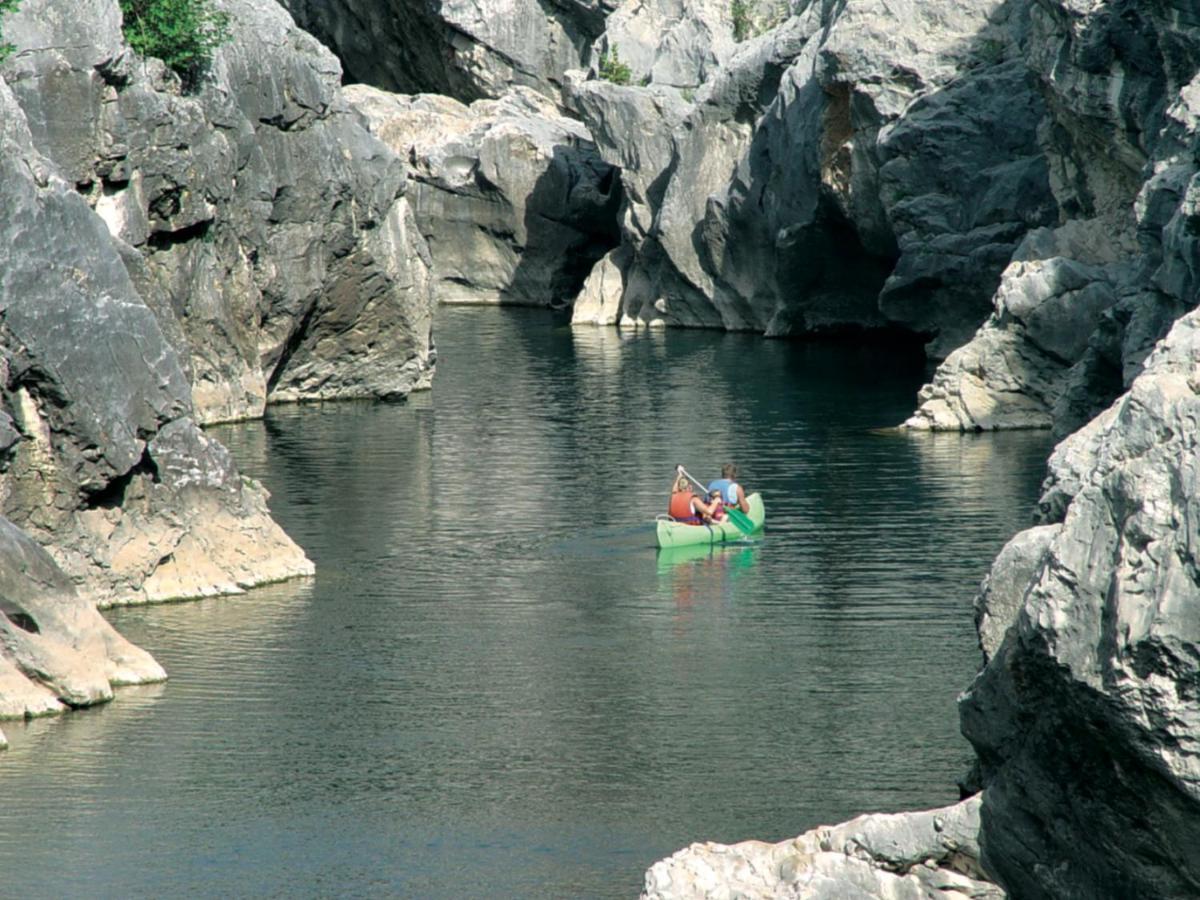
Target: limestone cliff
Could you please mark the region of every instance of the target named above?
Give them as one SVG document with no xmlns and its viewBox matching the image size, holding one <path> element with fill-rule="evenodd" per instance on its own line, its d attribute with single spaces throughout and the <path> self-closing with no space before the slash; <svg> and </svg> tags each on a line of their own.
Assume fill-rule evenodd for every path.
<svg viewBox="0 0 1200 900">
<path fill-rule="evenodd" d="M 402 161 L 371 135 L 341 97 L 339 64 L 272 1 L 226 0 L 234 32 L 197 85 L 188 89 L 158 61 L 140 59 L 124 44 L 117 0 L 27 0 L 4 21 L 4 36 L 17 48 L 0 70 L 0 424 L 0 580 L 8 579 L 0 619 L 0 716 L 40 714 L 109 699 L 112 685 L 165 677 L 153 659 L 120 639 L 95 612 L 95 606 L 242 591 L 251 585 L 313 572 L 312 563 L 269 517 L 264 488 L 239 474 L 226 450 L 199 429 L 206 422 L 260 415 L 266 402 L 341 397 L 400 397 L 429 383 L 434 360 L 428 250 L 413 220 Z"/>
<path fill-rule="evenodd" d="M 893 328 L 927 340 L 931 357 L 951 356 L 924 393 L 910 427 L 959 430 L 1053 426 L 1065 434 L 1089 420 L 1128 386 L 1153 344 L 1196 299 L 1197 244 L 1192 235 L 1196 146 L 1198 18 L 1189 4 L 1012 0 L 864 3 L 798 2 L 766 31 L 725 50 L 696 91 L 675 89 L 684 79 L 657 76 L 662 61 L 637 65 L 648 86 L 619 86 L 581 76 L 567 81 L 566 104 L 585 120 L 606 160 L 621 168 L 626 194 L 622 247 L 599 264 L 579 300 L 577 321 L 708 325 L 783 335 L 863 328 Z M 712 19 L 700 9 L 676 10 L 696 27 Z M 616 13 L 603 40 L 614 40 L 626 26 Z M 675 47 L 671 59 L 683 66 L 692 48 Z"/>
<path fill-rule="evenodd" d="M 606 15 L 613 10 L 610 0 L 511 0 L 499 6 L 486 0 L 443 0 L 436 4 L 402 0 L 280 0 L 299 23 L 339 53 L 351 81 L 365 82 L 390 91 L 443 93 L 463 101 L 499 97 L 514 86 L 527 86 L 556 98 L 563 73 L 586 62 L 591 42 L 602 33 Z"/>
<path fill-rule="evenodd" d="M 1028 232 L 1002 275 L 990 317 L 970 343 L 951 355 L 922 393 L 912 427 L 957 430 L 1050 426 L 1065 435 L 1085 423 L 1132 383 L 1148 353 L 1177 317 L 1197 304 L 1200 245 L 1194 230 L 1200 136 L 1200 17 L 1189 3 L 1080 3 L 1046 1 L 1024 9 L 1012 37 L 1048 101 L 1037 130 L 1059 216 L 1053 225 Z"/>
<path fill-rule="evenodd" d="M 617 172 L 600 158 L 587 131 L 576 121 L 562 116 L 552 103 L 529 88 L 515 87 L 498 100 L 478 100 L 468 106 L 441 95 L 398 96 L 362 84 L 346 88 L 347 99 L 365 116 L 371 131 L 412 164 L 410 190 L 417 226 L 431 248 L 433 293 L 439 303 L 496 303 L 559 307 L 571 305 L 592 265 L 617 243 L 616 211 L 621 197 Z"/>
<path fill-rule="evenodd" d="M 1056 449 L 1041 506 L 1048 524 L 1021 538 L 1030 545 L 1028 576 L 1001 590 L 1000 605 L 985 597 L 986 607 L 1009 626 L 985 668 L 961 701 L 963 731 L 976 748 L 986 793 L 982 808 L 983 862 L 1017 897 L 1193 897 L 1200 889 L 1200 873 L 1193 850 L 1200 835 L 1200 795 L 1197 772 L 1200 706 L 1194 687 L 1200 680 L 1196 608 L 1200 607 L 1200 572 L 1196 564 L 1200 532 L 1200 458 L 1196 444 L 1200 407 L 1200 313 L 1192 312 L 1173 327 L 1121 400 Z"/>
</svg>

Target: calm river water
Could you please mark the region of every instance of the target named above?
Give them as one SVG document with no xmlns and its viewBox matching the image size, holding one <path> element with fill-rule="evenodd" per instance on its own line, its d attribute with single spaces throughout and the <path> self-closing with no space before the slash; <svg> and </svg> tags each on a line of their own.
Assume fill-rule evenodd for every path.
<svg viewBox="0 0 1200 900">
<path fill-rule="evenodd" d="M 476 308 L 439 311 L 439 367 L 434 391 L 403 406 L 349 403 L 274 409 L 264 422 L 215 429 L 249 473 L 270 486 L 275 516 L 316 561 L 317 578 L 253 591 L 246 596 L 113 612 L 118 629 L 155 654 L 172 675 L 167 685 L 126 689 L 107 708 L 5 727 L 13 748 L 1 755 L 0 897 L 264 896 L 635 897 L 647 865 L 694 840 L 780 839 L 866 811 L 926 807 L 952 801 L 970 749 L 958 734 L 955 698 L 977 668 L 970 599 L 996 551 L 1028 520 L 1050 442 L 1046 435 L 916 436 L 871 433 L 906 416 L 924 372 L 920 360 L 865 350 L 706 332 L 618 334 L 610 330 L 574 331 L 550 313 Z M 727 458 L 741 463 L 744 483 L 765 495 L 768 529 L 762 542 L 666 557 L 654 551 L 651 518 L 663 508 L 675 462 L 706 478 Z"/>
</svg>

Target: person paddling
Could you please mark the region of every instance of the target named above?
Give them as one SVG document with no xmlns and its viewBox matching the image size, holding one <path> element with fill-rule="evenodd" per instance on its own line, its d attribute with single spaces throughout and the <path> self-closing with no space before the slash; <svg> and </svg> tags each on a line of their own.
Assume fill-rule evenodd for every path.
<svg viewBox="0 0 1200 900">
<path fill-rule="evenodd" d="M 674 483 L 668 507 L 668 515 L 676 521 L 688 524 L 700 524 L 711 521 L 720 508 L 721 502 L 707 503 L 694 493 L 686 476 L 679 475 Z"/>
<path fill-rule="evenodd" d="M 707 487 L 708 493 L 718 492 L 721 500 L 725 507 L 735 507 L 744 513 L 748 513 L 750 508 L 743 488 L 737 481 L 737 466 L 732 463 L 726 463 L 722 468 L 722 477 L 709 483 Z"/>
</svg>

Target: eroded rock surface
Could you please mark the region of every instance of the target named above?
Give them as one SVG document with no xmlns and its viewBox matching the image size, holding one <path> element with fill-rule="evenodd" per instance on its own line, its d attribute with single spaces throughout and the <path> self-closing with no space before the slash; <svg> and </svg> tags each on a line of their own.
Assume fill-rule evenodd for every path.
<svg viewBox="0 0 1200 900">
<path fill-rule="evenodd" d="M 202 423 L 259 415 L 268 401 L 400 396 L 428 384 L 434 360 L 428 251 L 407 198 L 404 163 L 367 131 L 340 95 L 338 62 L 273 3 L 227 0 L 233 40 L 218 51 L 209 74 L 189 90 L 158 61 L 137 59 L 123 43 L 116 0 L 88 0 L 84 9 L 63 0 L 30 0 L 5 21 L 5 35 L 18 49 L 0 71 L 2 238 L 11 252 L 0 274 L 4 472 L 3 511 L 51 551 L 85 597 L 104 604 L 226 592 L 312 571 L 311 563 L 268 517 L 263 488 L 239 476 L 226 451 L 197 428 Z"/>
<path fill-rule="evenodd" d="M 621 167 L 630 203 L 623 230 L 631 255 L 621 318 L 793 334 L 849 328 L 896 328 L 935 339 L 930 352 L 942 355 L 965 341 L 983 319 L 1002 271 L 1027 230 L 1053 222 L 1058 213 L 1036 133 L 1043 103 L 1036 81 L 1022 63 L 1010 58 L 1006 3 L 947 2 L 935 4 L 794 4 L 790 18 L 740 45 L 693 95 L 664 88 L 620 88 L 597 81 L 568 82 L 567 103 L 587 122 L 607 160 Z M 630 120 L 651 124 L 630 129 Z"/>
<path fill-rule="evenodd" d="M 396 92 L 437 92 L 466 101 L 488 97 L 497 98 L 514 86 L 529 86 L 549 97 L 556 97 L 562 73 L 586 62 L 589 45 L 602 33 L 604 20 L 612 8 L 608 0 L 513 0 L 501 7 L 483 0 L 444 0 L 435 5 L 405 0 L 281 0 L 299 23 L 336 51 L 346 67 L 348 79 Z"/>
<path fill-rule="evenodd" d="M 0 518 L 0 719 L 55 714 L 69 707 L 89 706 L 112 699 L 114 686 L 164 680 L 167 675 L 149 654 L 122 638 L 91 604 L 77 594 L 69 578 L 54 564 L 49 555 L 6 519 Z"/>
<path fill-rule="evenodd" d="M 372 396 L 395 397 L 427 384 L 432 370 L 427 254 L 406 199 L 404 164 L 366 131 L 341 98 L 337 59 L 294 25 L 275 3 L 227 0 L 234 38 L 218 51 L 210 74 L 190 93 L 157 60 L 140 61 L 123 45 L 117 3 L 89 0 L 87 16 L 65 0 L 31 0 L 6 20 L 6 33 L 19 49 L 2 71 L 23 111 L 37 147 L 105 222 L 139 292 L 179 356 L 191 383 L 194 414 L 201 423 L 261 415 L 268 401 Z"/>
<path fill-rule="evenodd" d="M 1200 516 L 1200 456 L 1196 445 L 1200 415 L 1200 314 L 1193 312 L 1176 324 L 1119 402 L 1057 448 L 1041 508 L 1057 527 L 1027 587 L 1012 628 L 961 703 L 963 730 L 978 754 L 987 794 L 982 813 L 985 866 L 1018 897 L 1190 896 L 1200 890 L 1200 870 L 1192 850 L 1200 836 L 1198 797 L 1200 706 L 1192 686 L 1200 682 L 1200 637 L 1195 610 L 1200 607 L 1200 574 L 1196 566 Z"/>
<path fill-rule="evenodd" d="M 1174 4 L 1126 6 L 1118 16 L 1114 4 L 1055 2 L 1031 5 L 1018 43 L 1051 100 L 1038 135 L 1051 173 L 1051 188 L 1065 223 L 1030 233 L 1005 271 L 992 315 L 970 343 L 949 357 L 922 394 L 910 427 L 955 430 L 1038 427 L 1069 433 L 1099 412 L 1132 382 L 1151 347 L 1197 299 L 1196 276 L 1200 245 L 1188 223 L 1195 221 L 1200 129 L 1200 83 L 1195 76 L 1200 53 L 1200 22 Z"/>
<path fill-rule="evenodd" d="M 794 839 L 774 844 L 752 841 L 733 845 L 695 844 L 654 865 L 646 874 L 642 900 L 680 900 L 704 897 L 764 897 L 803 900 L 885 897 L 897 900 L 931 900 L 970 897 L 979 900 L 1000 900 L 1006 893 L 983 877 L 979 864 L 980 849 L 978 840 L 980 800 L 979 796 L 950 807 L 914 813 L 863 816 L 837 826 L 816 828 Z"/>
<path fill-rule="evenodd" d="M 359 85 L 345 89 L 350 102 L 366 117 L 372 131 L 412 166 L 409 190 L 418 227 L 431 248 L 433 291 L 438 302 L 505 303 L 535 306 L 567 306 L 573 301 L 592 265 L 617 242 L 615 216 L 620 197 L 618 173 L 600 158 L 586 130 L 577 121 L 561 116 L 554 105 L 529 88 L 515 88 L 498 101 L 478 100 L 467 106 L 447 97 L 432 95 L 402 96 Z"/>
</svg>

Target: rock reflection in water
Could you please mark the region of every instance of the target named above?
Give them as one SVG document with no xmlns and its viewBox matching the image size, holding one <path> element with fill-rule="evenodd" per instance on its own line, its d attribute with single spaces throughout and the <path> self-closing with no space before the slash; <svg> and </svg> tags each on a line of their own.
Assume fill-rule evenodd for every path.
<svg viewBox="0 0 1200 900">
<path fill-rule="evenodd" d="M 869 429 L 902 421 L 925 374 L 921 362 L 877 352 L 722 334 L 575 329 L 544 312 L 454 308 L 439 312 L 439 373 L 432 393 L 404 405 L 334 404 L 273 409 L 265 421 L 217 429 L 244 471 L 268 484 L 273 512 L 318 565 L 316 580 L 228 599 L 118 613 L 119 627 L 165 665 L 172 676 L 159 697 L 71 717 L 44 741 L 16 726 L 4 768 L 6 817 L 40 827 L 0 830 L 1 894 L 71 896 L 102 882 L 112 895 L 253 894 L 424 896 L 633 896 L 647 865 L 694 840 L 781 839 L 867 811 L 928 807 L 951 801 L 968 755 L 953 701 L 979 665 L 972 624 L 971 593 L 1005 539 L 1029 520 L 1049 439 L 1046 435 L 876 436 Z M 746 487 L 764 492 L 769 516 L 762 541 L 673 556 L 655 551 L 653 517 L 664 509 L 675 462 L 706 479 L 728 458 L 740 462 Z"/>
</svg>

